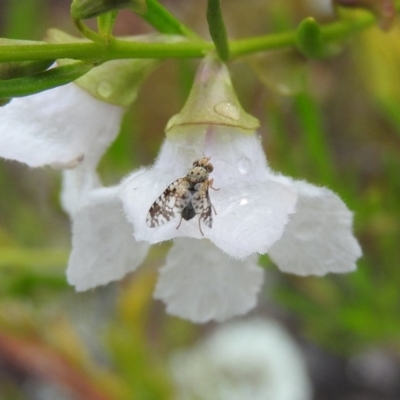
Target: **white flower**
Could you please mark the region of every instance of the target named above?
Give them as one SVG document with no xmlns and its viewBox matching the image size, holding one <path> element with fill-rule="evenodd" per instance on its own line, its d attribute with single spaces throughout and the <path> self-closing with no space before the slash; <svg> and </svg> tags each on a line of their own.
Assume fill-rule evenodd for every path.
<svg viewBox="0 0 400 400">
<path fill-rule="evenodd" d="M 156 297 L 166 302 L 168 311 L 173 314 L 197 322 L 203 322 L 213 319 L 220 321 L 248 311 L 255 305 L 257 294 L 262 284 L 263 274 L 256 272 L 255 261 L 257 254 L 268 253 L 282 271 L 303 275 L 313 274 L 323 275 L 329 272 L 347 272 L 355 269 L 361 250 L 352 233 L 352 214 L 338 196 L 328 190 L 276 174 L 269 168 L 257 132 L 258 122 L 243 110 L 233 90 L 226 66 L 208 56 L 199 68 L 194 86 L 182 111 L 170 119 L 167 128 L 167 138 L 153 167 L 128 177 L 122 182 L 120 194 L 126 217 L 132 225 L 136 241 L 154 243 L 177 238 L 193 238 L 179 241 L 171 251 L 156 288 Z M 203 225 L 200 233 L 197 216 L 191 220 L 182 222 L 177 230 L 180 216 L 154 228 L 147 226 L 146 218 L 151 205 L 174 180 L 185 176 L 194 161 L 207 156 L 215 168 L 210 176 L 217 191 L 209 189 L 210 200 L 216 211 L 211 228 Z"/>
<path fill-rule="evenodd" d="M 248 311 L 255 305 L 257 294 L 262 284 L 263 276 L 260 268 L 258 274 L 255 256 L 260 253 L 268 253 L 281 270 L 301 275 L 323 275 L 330 272 L 349 272 L 357 268 L 355 263 L 362 253 L 352 233 L 352 214 L 338 196 L 329 190 L 276 174 L 268 167 L 257 133 L 245 133 L 237 128 L 225 127 L 210 128 L 198 126 L 196 131 L 182 132 L 167 139 L 154 166 L 150 169 L 137 172 L 123 181 L 120 188 L 126 217 L 132 224 L 135 240 L 153 243 L 178 238 L 167 259 L 167 265 L 162 269 L 154 297 L 165 301 L 169 313 L 198 322 L 204 322 L 214 319 L 220 321 Z M 211 229 L 203 225 L 204 239 L 200 232 L 197 217 L 189 221 L 182 221 L 178 230 L 179 217 L 155 228 L 146 225 L 146 216 L 152 203 L 172 181 L 185 175 L 187 169 L 195 159 L 201 158 L 203 154 L 210 155 L 214 168 L 211 176 L 218 191 L 210 191 L 211 201 L 217 212 Z"/>
<path fill-rule="evenodd" d="M 161 272 L 154 296 L 166 302 L 168 312 L 194 322 L 221 321 L 247 312 L 254 307 L 263 281 L 262 269 L 256 266 L 258 254 L 268 253 L 282 271 L 303 275 L 353 271 L 362 252 L 352 233 L 352 214 L 338 197 L 328 189 L 320 188 L 276 174 L 269 168 L 256 130 L 258 122 L 242 110 L 232 90 L 226 67 L 212 60 L 205 60 L 198 74 L 197 82 L 182 112 L 172 118 L 167 127 L 167 138 L 153 167 L 136 171 L 125 179 L 117 187 L 93 189 L 74 213 L 73 249 L 67 273 L 69 282 L 83 290 L 118 279 L 138 266 L 145 256 L 149 245 L 172 239 L 176 241 Z M 203 237 L 198 224 L 198 216 L 191 220 L 182 222 L 178 230 L 179 216 L 153 229 L 147 225 L 146 220 L 150 207 L 172 181 L 185 176 L 194 161 L 205 156 L 210 157 L 215 170 L 209 175 L 216 190 L 209 189 L 211 202 L 215 208 L 212 228 L 202 225 Z M 80 192 L 80 186 L 73 182 L 63 196 L 68 199 L 70 193 Z M 74 205 L 74 201 L 69 200 L 65 202 Z"/>
<path fill-rule="evenodd" d="M 244 399 L 259 400 L 307 400 L 312 398 L 311 384 L 307 374 L 305 363 L 301 353 L 287 333 L 274 321 L 254 320 L 232 323 L 216 330 L 212 335 L 192 349 L 175 354 L 171 361 L 171 370 L 177 389 L 179 400 L 240 400 Z"/>
</svg>

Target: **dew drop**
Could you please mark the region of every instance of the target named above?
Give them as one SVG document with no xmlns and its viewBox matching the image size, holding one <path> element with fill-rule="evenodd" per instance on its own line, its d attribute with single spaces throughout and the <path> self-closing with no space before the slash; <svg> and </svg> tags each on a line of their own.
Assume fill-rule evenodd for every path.
<svg viewBox="0 0 400 400">
<path fill-rule="evenodd" d="M 104 98 L 108 98 L 112 95 L 113 91 L 113 87 L 112 86 L 109 82 L 105 81 L 103 81 L 99 83 L 97 87 L 97 91 L 100 96 Z"/>
<path fill-rule="evenodd" d="M 240 201 L 240 205 L 244 205 L 248 204 L 248 200 L 246 198 L 242 198 Z"/>
<path fill-rule="evenodd" d="M 214 106 L 214 110 L 220 115 L 227 118 L 237 121 L 240 119 L 240 111 L 238 107 L 237 107 L 233 104 L 229 102 L 220 102 Z"/>
<path fill-rule="evenodd" d="M 250 169 L 252 163 L 251 162 L 247 157 L 243 157 L 239 159 L 237 163 L 237 167 L 240 173 L 243 174 L 243 175 L 248 173 Z"/>
</svg>

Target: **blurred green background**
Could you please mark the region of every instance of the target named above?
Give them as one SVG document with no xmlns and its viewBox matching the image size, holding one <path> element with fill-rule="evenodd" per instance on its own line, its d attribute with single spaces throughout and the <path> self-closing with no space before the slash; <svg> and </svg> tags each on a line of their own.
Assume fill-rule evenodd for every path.
<svg viewBox="0 0 400 400">
<path fill-rule="evenodd" d="M 287 327 L 305 352 L 314 384 L 316 400 L 345 399 L 387 400 L 400 398 L 400 65 L 400 27 L 397 21 L 390 32 L 382 32 L 375 26 L 337 47 L 335 57 L 309 62 L 291 53 L 275 52 L 263 58 L 238 60 L 229 64 L 233 82 L 244 108 L 260 119 L 264 146 L 271 167 L 285 174 L 330 188 L 341 196 L 355 215 L 354 229 L 365 254 L 358 264 L 358 271 L 347 275 L 303 278 L 283 274 L 264 256 L 260 261 L 267 271 L 267 283 L 253 314 L 275 318 Z M 20 163 L 1 160 L 0 165 L 0 400 L 29 399 L 174 399 L 174 393 L 167 366 L 168 357 L 174 350 L 190 345 L 216 326 L 211 323 L 200 327 L 167 315 L 162 305 L 151 298 L 158 267 L 162 264 L 166 246 L 159 246 L 150 253 L 143 267 L 122 282 L 86 293 L 76 293 L 65 281 L 65 269 L 70 247 L 70 223 L 59 206 L 60 174 L 50 169 L 30 169 Z M 102 161 L 99 170 L 105 184 L 113 184 L 133 169 L 153 162 L 163 138 L 163 130 L 169 118 L 181 109 L 189 90 L 199 60 L 166 60 L 143 84 L 137 100 L 126 115 L 120 134 Z M 333 18 L 314 7 L 312 1 L 249 1 L 231 0 L 222 4 L 230 38 L 239 38 L 294 28 L 304 17 L 312 15 L 322 23 Z M 69 17 L 69 0 L 0 0 L 0 33 L 4 38 L 41 39 L 49 27 L 57 27 L 76 35 Z M 205 1 L 171 0 L 161 2 L 200 35 L 207 36 Z M 124 10 L 118 17 L 115 33 L 119 35 L 152 32 L 151 27 L 130 12 Z M 390 380 L 372 380 L 368 374 L 384 375 L 388 365 L 392 373 Z M 375 353 L 369 367 L 357 369 L 357 361 Z M 256 61 L 258 76 L 252 68 Z"/>
</svg>

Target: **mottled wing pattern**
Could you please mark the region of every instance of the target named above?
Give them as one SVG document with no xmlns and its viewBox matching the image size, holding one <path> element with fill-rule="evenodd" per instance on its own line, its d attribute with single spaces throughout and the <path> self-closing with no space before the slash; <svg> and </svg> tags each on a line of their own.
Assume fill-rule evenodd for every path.
<svg viewBox="0 0 400 400">
<path fill-rule="evenodd" d="M 192 199 L 192 203 L 195 210 L 196 214 L 199 214 L 199 218 L 204 224 L 210 228 L 212 227 L 212 207 L 209 195 L 208 187 L 210 182 L 206 181 L 201 184 L 201 186 L 197 192 L 193 194 Z"/>
<path fill-rule="evenodd" d="M 190 199 L 190 193 L 188 189 L 188 181 L 184 178 L 180 178 L 170 184 L 167 188 L 155 201 L 148 212 L 146 220 L 148 226 L 151 227 L 161 226 L 175 217 L 175 213 L 181 213 L 183 209 L 188 203 Z"/>
</svg>

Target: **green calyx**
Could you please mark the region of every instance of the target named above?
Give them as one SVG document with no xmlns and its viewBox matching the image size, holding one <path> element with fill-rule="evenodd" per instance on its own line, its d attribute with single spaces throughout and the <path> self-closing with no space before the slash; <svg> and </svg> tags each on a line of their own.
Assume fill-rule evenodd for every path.
<svg viewBox="0 0 400 400">
<path fill-rule="evenodd" d="M 98 16 L 107 12 L 120 9 L 130 8 L 140 14 L 144 14 L 147 11 L 146 0 L 73 0 L 71 7 L 71 15 L 73 19 L 78 20 L 86 19 Z"/>
<path fill-rule="evenodd" d="M 94 68 L 89 72 L 74 82 L 93 96 L 99 100 L 120 106 L 128 106 L 136 99 L 139 87 L 142 82 L 155 67 L 159 64 L 160 60 L 148 59 L 128 59 L 126 60 L 115 60 L 106 62 Z M 67 43 L 88 42 L 84 39 L 79 39 L 69 35 L 59 30 L 51 29 L 47 35 L 49 41 L 53 43 Z M 145 41 L 151 41 L 159 37 L 155 35 L 143 35 L 138 37 L 126 38 L 126 40 Z M 63 60 L 58 60 L 58 64 L 63 65 L 73 62 L 72 60 Z"/>
<path fill-rule="evenodd" d="M 181 112 L 170 119 L 165 130 L 168 134 L 172 128 L 179 126 L 197 125 L 201 124 L 214 125 L 221 125 L 235 127 L 252 132 L 259 127 L 259 121 L 254 117 L 244 111 L 234 91 L 227 67 L 213 56 L 207 56 L 199 67 L 194 83 L 188 98 Z"/>
</svg>

